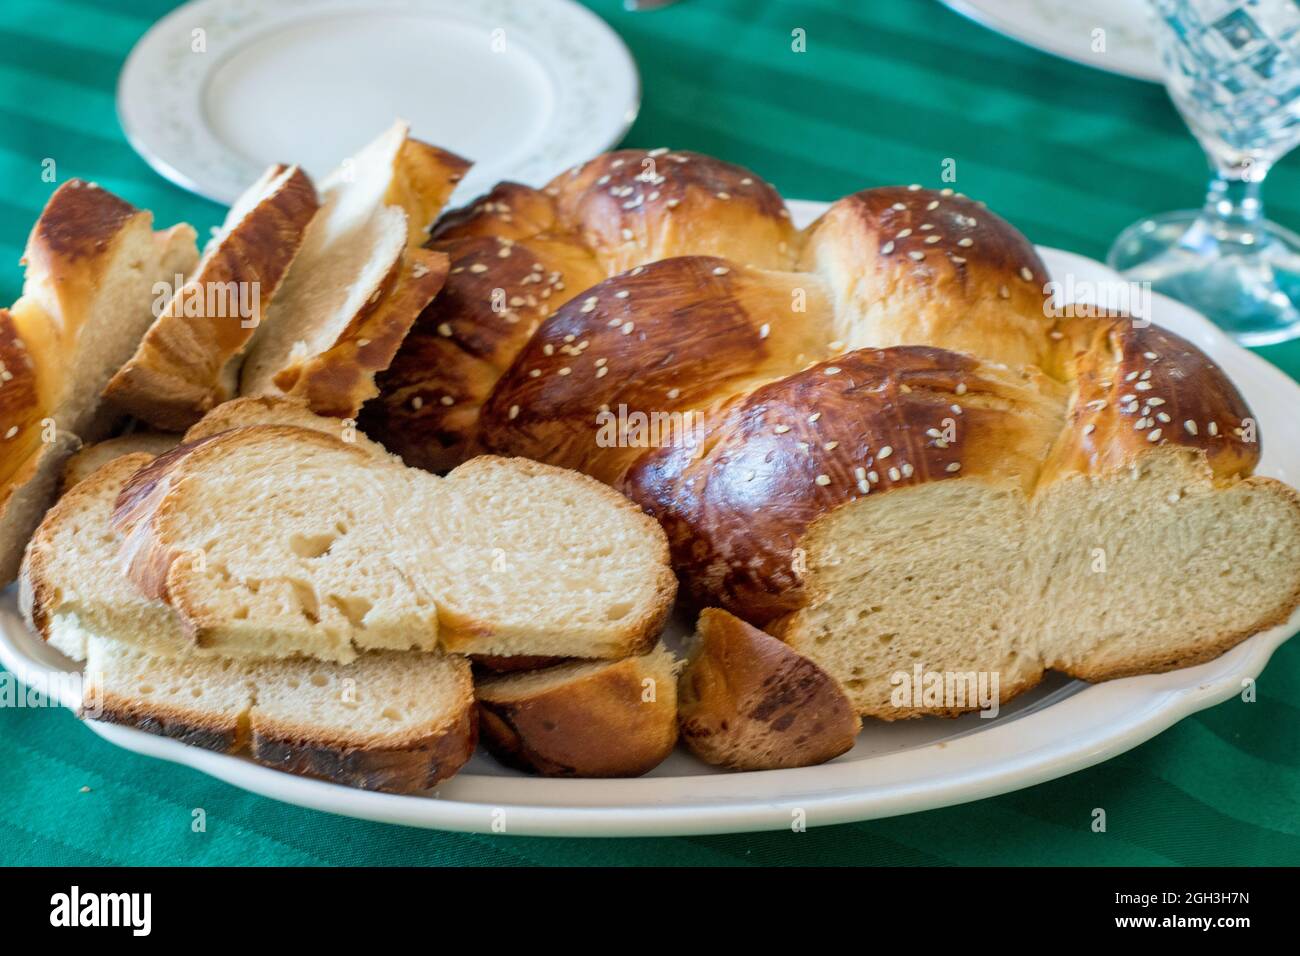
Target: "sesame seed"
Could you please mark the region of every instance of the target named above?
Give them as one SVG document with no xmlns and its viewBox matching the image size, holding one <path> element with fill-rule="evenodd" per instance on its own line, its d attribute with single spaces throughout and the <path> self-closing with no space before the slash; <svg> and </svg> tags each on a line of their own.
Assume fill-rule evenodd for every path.
<svg viewBox="0 0 1300 956">
<path fill-rule="evenodd" d="M 1152 387 L 1149 381 L 1139 381 L 1134 386 L 1136 390 L 1141 391 L 1149 391 Z"/>
<path fill-rule="evenodd" d="M 920 261 L 924 259 L 924 253 L 920 251 L 913 251 L 909 253 L 909 258 L 915 261 Z"/>
<path fill-rule="evenodd" d="M 962 409 L 960 405 L 956 404 L 952 404 L 950 407 L 951 411 L 956 415 L 962 415 Z"/>
<path fill-rule="evenodd" d="M 856 478 L 860 480 L 865 480 L 866 476 L 866 468 L 858 466 L 854 469 L 854 473 Z"/>
<path fill-rule="evenodd" d="M 837 374 L 841 371 L 840 367 L 834 366 L 830 366 L 824 369 L 824 374 L 828 375 L 828 376 Z"/>
<path fill-rule="evenodd" d="M 911 477 L 914 473 L 914 469 L 912 463 L 905 463 L 901 466 L 901 470 L 904 477 Z"/>
<path fill-rule="evenodd" d="M 622 334 L 627 335 L 633 331 L 634 327 L 634 323 L 631 321 L 627 321 L 622 325 L 620 330 Z"/>
<path fill-rule="evenodd" d="M 585 299 L 580 309 L 581 313 L 589 313 L 593 311 L 598 303 L 598 298 L 594 296 Z"/>
<path fill-rule="evenodd" d="M 939 204 L 938 200 L 934 200 L 927 204 L 926 209 L 929 210 L 933 210 L 937 208 Z"/>
<path fill-rule="evenodd" d="M 726 274 L 730 271 L 727 267 L 718 266 L 720 267 L 715 267 L 712 271 L 714 275 L 721 276 Z"/>
<path fill-rule="evenodd" d="M 1021 267 L 1020 274 L 1023 279 L 1028 282 L 1033 280 L 1033 272 L 1027 267 Z"/>
<path fill-rule="evenodd" d="M 508 419 L 513 420 L 517 417 L 520 411 L 520 406 L 516 404 L 511 406 L 508 413 Z"/>
<path fill-rule="evenodd" d="M 901 239 L 909 237 L 912 233 L 912 228 L 905 228 L 899 232 L 896 237 L 897 239 Z"/>
<path fill-rule="evenodd" d="M 626 290 L 621 290 L 615 293 L 615 298 L 621 299 L 625 299 L 629 297 L 630 292 Z"/>
<path fill-rule="evenodd" d="M 938 235 L 931 235 L 924 240 L 928 244 L 934 244 L 940 241 L 941 237 Z"/>
<path fill-rule="evenodd" d="M 753 184 L 753 179 L 750 177 L 745 177 L 740 180 L 741 185 L 749 186 Z"/>
<path fill-rule="evenodd" d="M 1211 437 L 1214 437 L 1218 435 L 1218 429 L 1217 422 L 1212 421 L 1208 423 L 1208 432 Z"/>
<path fill-rule="evenodd" d="M 828 451 L 832 451 L 839 445 L 838 441 L 831 441 L 823 444 L 823 450 Z"/>
<path fill-rule="evenodd" d="M 605 365 L 608 360 L 604 357 L 599 358 L 595 359 L 594 363 L 596 367 L 600 367 Z"/>
<path fill-rule="evenodd" d="M 867 477 L 871 483 L 879 483 L 879 477 L 878 473 L 874 470 L 869 470 Z"/>
<path fill-rule="evenodd" d="M 1138 375 L 1138 371 L 1132 371 L 1125 376 L 1125 381 L 1133 381 L 1137 379 Z"/>
<path fill-rule="evenodd" d="M 955 389 L 955 393 L 959 395 L 965 394 L 967 390 L 967 386 L 963 383 L 958 383 Z"/>
<path fill-rule="evenodd" d="M 1009 290 L 1006 285 L 1002 285 L 999 289 L 999 296 L 1004 299 L 1008 299 L 1010 296 Z"/>
<path fill-rule="evenodd" d="M 811 424 L 817 422 L 821 416 L 821 412 L 816 412 L 809 416 L 808 421 Z"/>
<path fill-rule="evenodd" d="M 470 268 L 471 273 L 481 274 L 487 271 L 487 266 L 480 263 L 474 263 Z"/>
<path fill-rule="evenodd" d="M 665 201 L 666 207 L 671 208 L 675 208 L 680 204 L 680 200 L 676 198 L 671 198 Z"/>
<path fill-rule="evenodd" d="M 680 389 L 675 387 L 666 392 L 669 399 L 677 399 L 680 395 Z"/>
<path fill-rule="evenodd" d="M 960 470 L 961 466 L 961 462 L 952 462 L 946 466 L 945 470 L 950 473 L 954 473 Z"/>
<path fill-rule="evenodd" d="M 968 261 L 963 257 L 955 255 L 950 255 L 950 260 L 954 263 L 960 264 L 964 264 Z"/>
<path fill-rule="evenodd" d="M 906 188 L 910 191 L 918 191 L 922 188 L 920 184 L 913 183 Z"/>
<path fill-rule="evenodd" d="M 1157 419 L 1163 423 L 1167 424 L 1171 422 L 1171 418 L 1168 414 L 1163 412 L 1159 412 L 1156 416 Z"/>
<path fill-rule="evenodd" d="M 716 193 L 717 198 L 724 201 L 731 199 L 730 194 L 724 191 Z"/>
<path fill-rule="evenodd" d="M 1095 424 L 1089 423 L 1083 429 L 1083 434 L 1086 435 L 1092 434 L 1095 430 L 1096 427 Z"/>
<path fill-rule="evenodd" d="M 597 368 L 595 375 L 596 378 L 603 378 L 609 371 L 607 366 L 602 366 Z"/>
<path fill-rule="evenodd" d="M 968 248 L 973 246 L 973 240 L 968 237 L 964 237 L 958 240 L 957 245 L 964 248 Z"/>
<path fill-rule="evenodd" d="M 885 243 L 880 249 L 881 254 L 887 255 L 893 252 L 896 244 L 892 240 Z"/>
<path fill-rule="evenodd" d="M 1158 359 L 1158 355 L 1156 353 L 1148 351 L 1143 353 L 1145 358 L 1153 361 Z"/>
<path fill-rule="evenodd" d="M 1161 429 L 1156 428 L 1148 433 L 1147 438 L 1148 442 L 1154 442 L 1158 441 L 1161 435 Z"/>
<path fill-rule="evenodd" d="M 782 424 L 779 424 L 774 427 L 775 434 L 785 434 L 790 430 L 790 426 Z"/>
<path fill-rule="evenodd" d="M 865 479 L 859 479 L 857 482 L 858 489 L 864 494 L 868 494 L 870 491 L 870 485 Z"/>
<path fill-rule="evenodd" d="M 530 377 L 535 378 L 540 376 L 541 372 L 539 369 L 532 369 L 528 373 Z"/>
<path fill-rule="evenodd" d="M 1152 374 L 1150 368 L 1142 372 L 1140 376 L 1141 380 L 1149 380 Z"/>
<path fill-rule="evenodd" d="M 437 330 L 439 334 L 445 337 L 450 337 L 453 333 L 452 327 L 447 323 L 444 322 L 438 325 Z"/>
<path fill-rule="evenodd" d="M 891 481 L 899 481 L 901 477 L 898 467 L 891 467 L 888 471 L 888 475 Z"/>
<path fill-rule="evenodd" d="M 760 326 L 759 333 L 760 339 L 766 339 L 770 333 L 770 324 L 765 323 Z"/>
<path fill-rule="evenodd" d="M 938 438 L 942 438 L 942 433 L 937 429 L 932 427 L 932 428 L 927 429 L 926 433 L 929 437 Z"/>
<path fill-rule="evenodd" d="M 666 147 L 661 147 L 650 150 L 647 155 L 651 157 L 658 157 L 666 154 L 670 150 Z"/>
<path fill-rule="evenodd" d="M 815 483 L 820 486 L 825 486 L 829 485 L 831 480 L 829 476 L 825 474 L 819 474 L 815 479 Z"/>
<path fill-rule="evenodd" d="M 893 451 L 892 446 L 888 445 L 884 445 L 878 453 L 878 459 L 883 460 L 889 458 Z"/>
<path fill-rule="evenodd" d="M 1183 424 L 1185 430 L 1191 435 L 1196 436 L 1198 433 L 1198 428 L 1196 422 L 1192 420 L 1186 420 Z"/>
<path fill-rule="evenodd" d="M 900 202 L 892 204 L 892 209 L 899 211 L 904 211 L 907 209 L 906 205 Z"/>
<path fill-rule="evenodd" d="M 1161 398 L 1157 397 L 1152 397 L 1147 399 L 1147 403 L 1152 406 L 1159 406 L 1165 404 L 1165 400 Z"/>
<path fill-rule="evenodd" d="M 631 229 L 623 228 L 621 231 L 621 236 L 625 241 L 629 241 L 633 239 L 634 235 Z"/>
</svg>

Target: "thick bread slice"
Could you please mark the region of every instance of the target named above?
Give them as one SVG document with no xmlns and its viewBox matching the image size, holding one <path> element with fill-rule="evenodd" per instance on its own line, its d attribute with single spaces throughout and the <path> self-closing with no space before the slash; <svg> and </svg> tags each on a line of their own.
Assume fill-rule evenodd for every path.
<svg viewBox="0 0 1300 956">
<path fill-rule="evenodd" d="M 129 413 L 163 429 L 180 430 L 192 424 L 211 407 L 233 396 L 236 387 L 239 359 L 303 243 L 305 232 L 318 207 L 315 189 L 307 175 L 296 166 L 275 165 L 234 203 L 219 233 L 211 240 L 193 276 L 180 287 L 146 334 L 135 353 L 108 384 L 104 397 Z"/>
<path fill-rule="evenodd" d="M 305 655 L 327 660 L 351 661 L 359 648 L 443 648 L 465 653 L 613 658 L 644 650 L 660 632 L 676 591 L 664 537 L 657 525 L 614 491 L 584 476 L 518 459 L 473 459 L 443 480 L 319 431 L 277 425 L 240 428 L 218 433 L 163 456 L 134 476 L 119 498 L 115 524 L 124 533 L 123 568 L 143 594 L 173 607 L 194 643 L 230 654 L 261 656 Z"/>
<path fill-rule="evenodd" d="M 84 716 L 129 725 L 211 749 L 232 752 L 247 749 L 254 759 L 273 767 L 362 787 L 402 792 L 425 788 L 454 773 L 472 753 L 477 732 L 468 661 L 448 655 L 366 653 L 344 666 L 301 660 L 270 661 L 226 659 L 196 651 L 186 640 L 174 614 L 161 602 L 149 602 L 115 570 L 118 541 L 109 526 L 113 505 L 123 484 L 150 456 L 137 454 L 116 458 L 74 488 L 52 508 L 28 551 L 19 599 L 30 622 L 55 647 L 75 660 L 87 660 L 87 690 Z M 88 629 L 78 612 L 91 604 L 112 609 L 113 638 Z"/>
<path fill-rule="evenodd" d="M 108 433 L 113 416 L 100 407 L 100 392 L 117 367 L 128 358 L 153 318 L 154 285 L 191 269 L 197 255 L 193 229 L 185 224 L 157 233 L 152 228 L 152 217 L 94 185 L 73 179 L 56 190 L 31 232 L 25 253 L 26 275 L 23 294 L 10 310 L 0 310 L 0 586 L 14 579 L 24 546 L 56 491 L 59 469 L 81 440 L 95 440 Z"/>
<path fill-rule="evenodd" d="M 314 410 L 350 417 L 375 393 L 374 372 L 386 368 L 416 317 L 440 289 L 447 270 L 446 256 L 420 249 L 425 230 L 469 165 L 461 159 L 409 138 L 409 126 L 401 120 L 323 181 L 321 210 L 309 228 L 302 250 L 265 322 L 255 334 L 241 376 L 241 392 L 246 395 L 291 394 L 305 399 Z"/>
<path fill-rule="evenodd" d="M 706 762 L 736 770 L 763 770 L 809 766 L 824 762 L 851 750 L 862 724 L 848 697 L 836 681 L 822 669 L 775 638 L 720 609 L 707 608 L 700 615 L 695 643 L 679 683 L 679 715 L 682 738 L 690 750 Z"/>
<path fill-rule="evenodd" d="M 475 687 L 483 739 L 489 750 L 505 764 L 549 776 L 590 777 L 637 777 L 661 763 L 672 751 L 677 739 L 677 694 L 673 653 L 661 645 L 649 654 L 611 662 L 574 662 L 540 670 L 479 679 Z"/>
<path fill-rule="evenodd" d="M 83 447 L 69 458 L 63 467 L 60 486 L 60 496 L 114 459 L 127 454 L 144 453 L 152 457 L 163 453 L 175 447 L 180 441 L 179 436 L 171 433 L 144 431 L 136 431 L 102 441 Z"/>
</svg>

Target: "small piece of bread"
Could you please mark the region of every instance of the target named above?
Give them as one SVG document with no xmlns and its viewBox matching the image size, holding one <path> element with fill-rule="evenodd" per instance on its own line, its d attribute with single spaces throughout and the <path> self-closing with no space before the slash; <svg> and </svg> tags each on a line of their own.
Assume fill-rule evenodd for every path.
<svg viewBox="0 0 1300 956">
<path fill-rule="evenodd" d="M 82 716 L 123 724 L 222 752 L 246 751 L 257 761 L 279 769 L 366 788 L 402 792 L 424 789 L 454 773 L 471 755 L 477 735 L 469 662 L 451 655 L 365 653 L 346 666 L 301 660 L 227 659 L 193 649 L 167 605 L 147 600 L 116 571 L 117 541 L 109 523 L 114 502 L 125 481 L 150 458 L 146 453 L 118 457 L 71 489 L 52 509 L 30 545 L 19 600 L 31 624 L 48 642 L 70 658 L 86 661 L 87 685 Z M 118 630 L 110 635 L 88 629 L 76 610 L 94 602 L 113 607 Z"/>
<path fill-rule="evenodd" d="M 62 495 L 110 461 L 126 454 L 143 453 L 154 456 L 164 453 L 177 445 L 180 439 L 176 434 L 147 431 L 136 431 L 112 438 L 83 447 L 69 458 L 63 468 L 60 489 Z"/>
<path fill-rule="evenodd" d="M 185 433 L 183 443 L 190 443 L 234 428 L 255 425 L 286 425 L 310 429 L 328 434 L 385 458 L 393 457 L 382 446 L 368 438 L 357 429 L 354 421 L 315 414 L 301 401 L 270 396 L 238 398 L 217 406 Z"/>
<path fill-rule="evenodd" d="M 707 608 L 700 613 L 695 644 L 680 679 L 678 698 L 682 739 L 693 753 L 708 763 L 736 770 L 763 770 L 809 766 L 824 762 L 851 750 L 862 723 L 847 695 L 832 676 L 784 643 L 720 609 Z"/>
<path fill-rule="evenodd" d="M 120 496 L 115 523 L 124 534 L 123 568 L 143 594 L 171 605 L 194 644 L 233 655 L 271 657 L 295 654 L 348 662 L 362 649 L 442 648 L 462 653 L 617 658 L 644 651 L 660 632 L 676 591 L 663 535 L 655 523 L 618 494 L 589 478 L 525 460 L 482 458 L 466 463 L 444 480 L 318 430 L 279 424 L 226 430 L 174 450 L 135 475 Z M 78 610 L 96 621 L 111 619 L 116 612 L 103 604 Z"/>
<path fill-rule="evenodd" d="M 107 381 L 132 352 L 154 316 L 155 284 L 191 270 L 197 256 L 194 230 L 185 224 L 154 232 L 151 216 L 93 184 L 71 179 L 54 192 L 30 234 L 24 257 L 26 273 L 22 297 L 9 309 L 0 309 L 0 586 L 13 580 L 26 543 L 56 493 L 62 464 L 83 440 L 94 441 L 110 433 L 114 411 L 101 407 L 100 396 Z"/>
<path fill-rule="evenodd" d="M 661 763 L 673 751 L 677 738 L 677 693 L 673 654 L 662 645 L 648 654 L 612 662 L 573 662 L 539 670 L 481 678 L 476 685 L 481 731 L 487 748 L 505 764 L 549 776 L 590 777 L 637 777 Z"/>
<path fill-rule="evenodd" d="M 315 189 L 307 175 L 296 166 L 275 165 L 234 203 L 221 229 L 207 247 L 194 275 L 179 286 L 132 356 L 107 385 L 105 399 L 160 429 L 181 430 L 191 425 L 211 407 L 231 397 L 236 389 L 239 359 L 303 243 L 305 232 L 318 207 Z"/>
<path fill-rule="evenodd" d="M 321 182 L 321 209 L 308 229 L 303 246 L 265 320 L 255 334 L 241 374 L 240 391 L 246 395 L 288 395 L 304 399 L 314 411 L 346 417 L 354 417 L 364 402 L 375 394 L 374 373 L 386 369 L 416 318 L 442 287 L 448 268 L 446 255 L 420 248 L 426 229 L 469 166 L 463 159 L 410 138 L 407 124 L 400 121 Z"/>
</svg>

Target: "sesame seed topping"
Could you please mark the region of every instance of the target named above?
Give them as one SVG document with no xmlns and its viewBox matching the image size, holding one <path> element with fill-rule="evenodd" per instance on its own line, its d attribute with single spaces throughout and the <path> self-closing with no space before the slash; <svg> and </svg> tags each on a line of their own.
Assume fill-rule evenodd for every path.
<svg viewBox="0 0 1300 956">
<path fill-rule="evenodd" d="M 1153 361 L 1158 359 L 1158 355 L 1153 352 L 1148 351 L 1143 353 L 1145 358 Z"/>
<path fill-rule="evenodd" d="M 937 208 L 939 204 L 938 200 L 933 200 L 925 206 L 927 210 L 933 210 Z"/>
<path fill-rule="evenodd" d="M 1033 272 L 1027 267 L 1022 267 L 1020 271 L 1021 278 L 1028 282 L 1033 280 Z"/>
<path fill-rule="evenodd" d="M 445 337 L 450 337 L 453 333 L 452 327 L 447 323 L 445 322 L 438 325 L 437 330 L 439 334 Z"/>
<path fill-rule="evenodd" d="M 423 406 L 424 402 L 422 397 L 417 395 L 412 398 L 411 403 L 412 410 L 420 410 Z"/>
<path fill-rule="evenodd" d="M 821 416 L 821 412 L 816 412 L 809 416 L 808 421 L 810 424 L 818 421 Z"/>
<path fill-rule="evenodd" d="M 897 239 L 901 239 L 909 237 L 912 233 L 912 228 L 905 228 L 899 232 L 896 237 Z"/>
<path fill-rule="evenodd" d="M 1155 417 L 1161 422 L 1167 424 L 1171 422 L 1171 417 L 1167 413 L 1163 412 L 1158 412 Z"/>
<path fill-rule="evenodd" d="M 513 420 L 517 417 L 520 411 L 520 406 L 516 404 L 511 406 L 508 412 L 508 419 Z"/>
<path fill-rule="evenodd" d="M 857 488 L 864 494 L 868 494 L 870 491 L 870 484 L 864 479 L 859 479 L 857 482 Z"/>
<path fill-rule="evenodd" d="M 721 200 L 728 200 L 731 198 L 729 192 L 721 191 L 716 194 L 717 198 Z"/>
<path fill-rule="evenodd" d="M 1147 438 L 1148 442 L 1155 442 L 1159 440 L 1161 435 L 1161 429 L 1155 428 L 1148 433 Z"/>
<path fill-rule="evenodd" d="M 912 463 L 904 463 L 901 467 L 901 471 L 904 477 L 911 477 L 914 473 L 914 469 Z"/>
<path fill-rule="evenodd" d="M 905 204 L 900 202 L 892 204 L 892 209 L 899 211 L 905 211 L 907 208 Z"/>
<path fill-rule="evenodd" d="M 1154 406 L 1159 406 L 1165 404 L 1165 400 L 1161 398 L 1157 397 L 1151 397 L 1146 400 L 1149 405 Z"/>
<path fill-rule="evenodd" d="M 634 323 L 632 321 L 628 321 L 623 323 L 620 329 L 622 334 L 627 335 L 633 331 L 634 327 Z"/>
<path fill-rule="evenodd" d="M 946 471 L 950 473 L 954 473 L 960 470 L 961 466 L 961 462 L 953 462 L 948 464 L 945 468 Z"/>
<path fill-rule="evenodd" d="M 1139 381 L 1134 386 L 1136 390 L 1141 391 L 1149 391 L 1152 387 L 1149 381 Z"/>
<path fill-rule="evenodd" d="M 541 372 L 540 369 L 531 369 L 529 372 L 529 377 L 535 378 L 540 376 Z"/>
<path fill-rule="evenodd" d="M 826 486 L 830 484 L 830 477 L 825 474 L 819 474 L 815 479 L 815 483 L 820 486 Z"/>
<path fill-rule="evenodd" d="M 838 441 L 831 441 L 823 444 L 823 450 L 828 451 L 832 451 L 839 445 Z"/>
<path fill-rule="evenodd" d="M 760 339 L 766 339 L 770 333 L 770 324 L 765 323 L 760 326 L 759 333 Z"/>
<path fill-rule="evenodd" d="M 999 296 L 1004 299 L 1008 299 L 1010 296 L 1009 290 L 1006 285 L 1002 285 L 999 289 Z"/>
<path fill-rule="evenodd" d="M 964 237 L 958 240 L 957 245 L 964 248 L 968 248 L 973 246 L 973 240 L 968 237 Z"/>
<path fill-rule="evenodd" d="M 898 467 L 891 467 L 888 471 L 888 475 L 892 482 L 900 480 L 901 476 Z"/>
<path fill-rule="evenodd" d="M 621 290 L 615 293 L 615 298 L 621 299 L 625 299 L 629 297 L 630 293 L 628 290 Z"/>
<path fill-rule="evenodd" d="M 914 183 L 907 186 L 908 191 L 919 191 L 922 187 L 920 184 Z"/>
<path fill-rule="evenodd" d="M 719 266 L 712 269 L 713 275 L 720 276 L 728 274 L 730 270 L 725 267 Z"/>
<path fill-rule="evenodd" d="M 1092 434 L 1096 428 L 1095 424 L 1089 423 L 1083 429 L 1083 434 L 1086 435 Z"/>
<path fill-rule="evenodd" d="M 824 369 L 824 374 L 829 375 L 827 376 L 838 374 L 841 370 L 841 368 L 836 366 L 830 366 Z"/>
<path fill-rule="evenodd" d="M 1208 432 L 1211 437 L 1214 437 L 1218 435 L 1218 426 L 1216 421 L 1212 421 L 1208 423 Z"/>
<path fill-rule="evenodd" d="M 866 469 L 860 466 L 859 467 L 855 467 L 854 472 L 856 478 L 860 480 L 865 480 L 866 476 Z"/>
<path fill-rule="evenodd" d="M 487 271 L 487 266 L 480 263 L 474 263 L 470 268 L 471 273 L 480 274 Z"/>
<path fill-rule="evenodd" d="M 932 235 L 927 237 L 925 241 L 928 244 L 934 244 L 940 241 L 941 237 L 938 235 Z"/>
<path fill-rule="evenodd" d="M 596 378 L 603 378 L 607 374 L 609 370 L 607 366 L 602 366 L 597 368 L 595 375 Z"/>
<path fill-rule="evenodd" d="M 886 445 L 879 450 L 877 457 L 881 460 L 889 458 L 893 451 L 892 446 Z"/>
<path fill-rule="evenodd" d="M 879 474 L 874 470 L 869 470 L 867 476 L 871 483 L 879 483 Z"/>
<path fill-rule="evenodd" d="M 920 251 L 913 251 L 909 253 L 909 258 L 915 261 L 920 261 L 924 259 L 924 253 Z"/>
<path fill-rule="evenodd" d="M 881 254 L 887 255 L 893 252 L 896 244 L 892 240 L 885 243 L 880 249 Z"/>
<path fill-rule="evenodd" d="M 621 231 L 621 237 L 626 241 L 630 241 L 633 239 L 634 235 L 631 229 L 627 228 L 623 228 Z"/>
<path fill-rule="evenodd" d="M 955 393 L 959 395 L 965 394 L 967 390 L 967 386 L 963 383 L 958 383 L 955 389 Z"/>
<path fill-rule="evenodd" d="M 598 297 L 592 296 L 585 299 L 580 309 L 581 313 L 589 313 L 593 311 L 598 303 Z"/>
<path fill-rule="evenodd" d="M 1192 420 L 1186 420 L 1183 424 L 1185 430 L 1191 435 L 1196 436 L 1198 433 L 1198 428 L 1196 422 Z"/>
<path fill-rule="evenodd" d="M 775 434 L 784 434 L 790 431 L 790 426 L 782 424 L 779 424 L 774 427 Z"/>
</svg>

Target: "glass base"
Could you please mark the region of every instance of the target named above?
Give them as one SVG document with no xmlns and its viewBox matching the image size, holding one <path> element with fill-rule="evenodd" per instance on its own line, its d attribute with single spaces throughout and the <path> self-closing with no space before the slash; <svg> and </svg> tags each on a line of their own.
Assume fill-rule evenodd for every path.
<svg viewBox="0 0 1300 956">
<path fill-rule="evenodd" d="M 1108 252 L 1107 263 L 1131 281 L 1150 283 L 1151 288 L 1195 308 L 1243 345 L 1254 346 L 1273 344 L 1300 336 L 1300 236 L 1265 220 L 1253 223 L 1249 230 L 1231 229 L 1214 220 L 1205 218 L 1200 210 L 1184 210 L 1140 220 L 1123 231 Z"/>
</svg>

